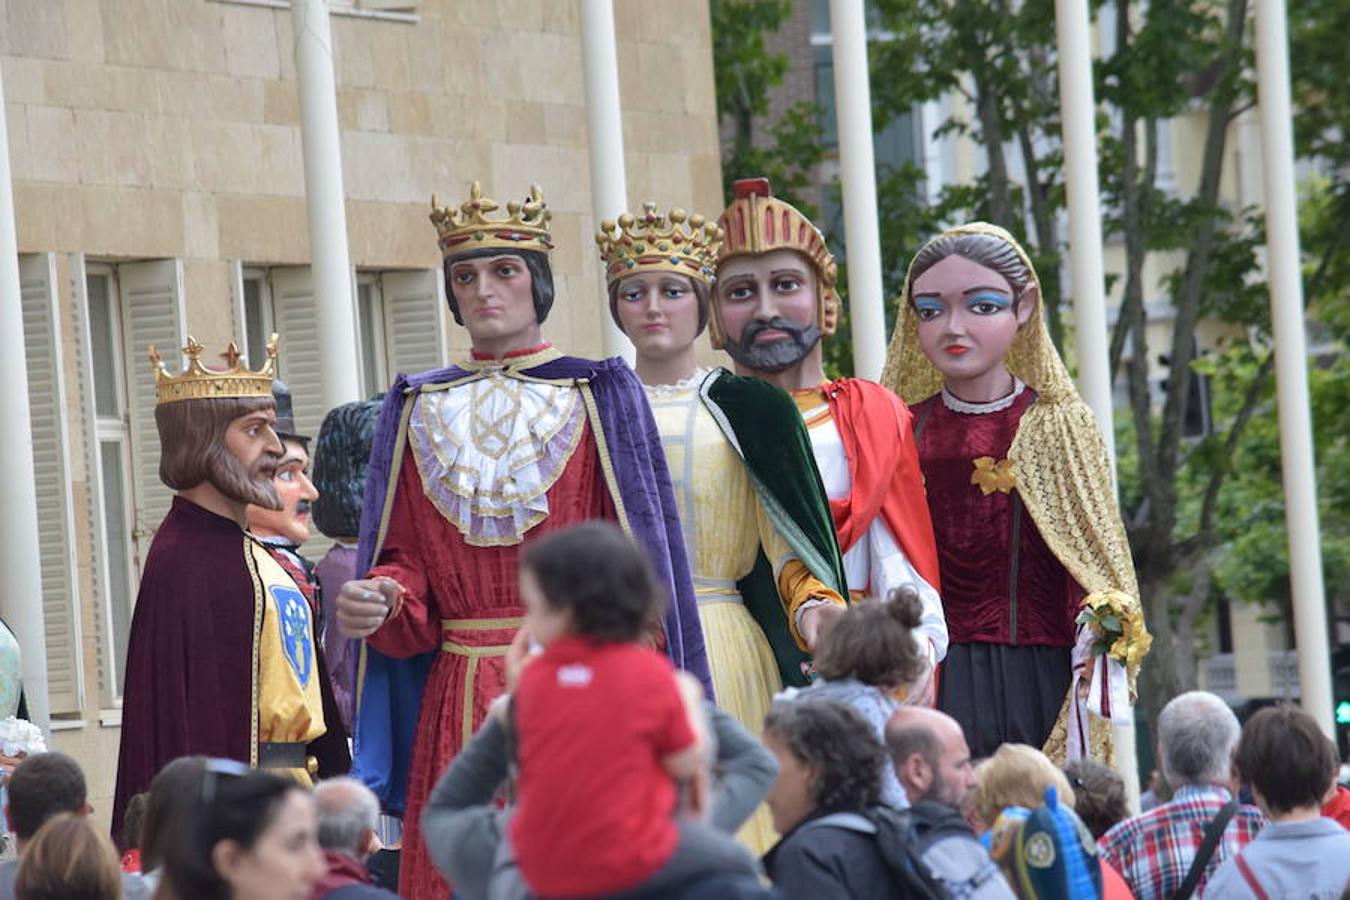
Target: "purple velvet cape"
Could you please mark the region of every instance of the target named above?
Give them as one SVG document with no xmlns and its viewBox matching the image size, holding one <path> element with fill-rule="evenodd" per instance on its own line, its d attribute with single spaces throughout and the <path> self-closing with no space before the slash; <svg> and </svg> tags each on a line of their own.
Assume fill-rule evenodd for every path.
<svg viewBox="0 0 1350 900">
<path fill-rule="evenodd" d="M 151 542 L 144 567 L 130 631 L 123 698 L 120 750 L 112 822 L 112 833 L 120 835 L 126 804 L 134 794 L 148 790 L 153 777 L 169 762 L 187 754 L 229 758 L 248 763 L 253 759 L 252 729 L 258 714 L 252 697 L 255 608 L 254 584 L 243 554 L 250 539 L 237 523 L 177 496 Z M 314 644 L 327 733 L 309 744 L 308 753 L 317 757 L 321 778 L 345 774 L 349 763 L 346 736 L 331 688 L 325 659 L 315 633 Z"/>
<path fill-rule="evenodd" d="M 667 651 L 674 665 L 697 676 L 711 698 L 712 684 L 674 494 L 659 434 L 639 380 L 623 360 L 616 358 L 598 361 L 562 356 L 521 372 L 536 380 L 587 382 L 593 395 L 610 462 L 634 540 L 646 550 L 659 581 L 665 585 L 670 599 L 665 618 Z M 354 731 L 354 773 L 379 796 L 386 812 L 400 816 L 404 809 L 414 741 L 425 680 L 438 651 L 407 658 L 390 658 L 367 644 Z M 406 402 L 424 386 L 470 378 L 475 372 L 454 366 L 410 376 L 400 375 L 386 396 L 373 439 L 363 506 L 357 572 L 368 572 L 373 564 L 389 482 L 397 436 Z"/>
</svg>

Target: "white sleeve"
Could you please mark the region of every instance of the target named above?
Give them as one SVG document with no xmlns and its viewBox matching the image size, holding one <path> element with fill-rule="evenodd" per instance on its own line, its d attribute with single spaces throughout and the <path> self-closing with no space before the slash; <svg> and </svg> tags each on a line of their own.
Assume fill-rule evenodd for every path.
<svg viewBox="0 0 1350 900">
<path fill-rule="evenodd" d="M 891 533 L 881 516 L 877 516 L 869 526 L 867 536 L 869 556 L 869 582 L 871 593 L 883 600 L 893 589 L 911 583 L 918 589 L 922 607 L 921 619 L 917 632 L 928 639 L 932 645 L 935 664 L 946 657 L 949 639 L 941 599 L 936 589 L 925 581 L 913 566 Z"/>
</svg>

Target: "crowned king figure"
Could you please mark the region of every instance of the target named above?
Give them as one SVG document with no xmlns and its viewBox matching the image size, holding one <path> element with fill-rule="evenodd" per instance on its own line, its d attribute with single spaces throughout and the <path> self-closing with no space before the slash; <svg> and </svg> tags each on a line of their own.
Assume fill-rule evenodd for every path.
<svg viewBox="0 0 1350 900">
<path fill-rule="evenodd" d="M 447 297 L 455 320 L 469 332 L 472 356 L 452 367 L 398 378 L 385 400 L 373 439 L 356 570 L 365 576 L 344 586 L 338 599 L 338 623 L 347 636 L 366 639 L 355 725 L 356 769 L 392 812 L 403 813 L 404 840 L 399 893 L 412 898 L 444 898 L 448 891 L 420 838 L 419 817 L 433 783 L 481 722 L 490 703 L 504 688 L 503 657 L 524 616 L 516 574 L 521 545 L 548 531 L 590 519 L 616 520 L 645 551 L 671 600 L 654 637 L 674 662 L 711 686 L 677 508 L 656 427 L 638 379 L 622 359 L 593 361 L 564 356 L 543 340 L 540 329 L 554 302 L 549 214 L 538 186 L 523 200 L 506 203 L 505 216 L 474 182 L 469 199 L 457 207 L 442 207 L 433 199 L 431 215 L 443 254 Z"/>
</svg>

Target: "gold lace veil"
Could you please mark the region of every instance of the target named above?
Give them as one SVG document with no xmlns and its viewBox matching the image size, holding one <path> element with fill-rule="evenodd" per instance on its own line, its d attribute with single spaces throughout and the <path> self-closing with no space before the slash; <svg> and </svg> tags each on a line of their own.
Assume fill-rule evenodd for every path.
<svg viewBox="0 0 1350 900">
<path fill-rule="evenodd" d="M 1009 453 L 1020 498 L 1053 554 L 1089 595 L 1115 590 L 1127 596 L 1125 636 L 1146 649 L 1149 638 L 1143 624 L 1134 566 L 1113 486 L 1106 448 L 1094 416 L 1080 397 L 1050 338 L 1040 298 L 1040 282 L 1026 252 L 1006 230 L 988 223 L 974 222 L 947 231 L 938 238 L 967 233 L 986 234 L 1006 242 L 1020 254 L 1037 289 L 1037 313 L 1020 328 L 1005 358 L 1010 372 L 1037 392 L 1038 399 L 1023 415 Z M 898 319 L 880 381 L 911 405 L 928 398 L 942 388 L 942 376 L 923 353 L 917 339 L 917 319 L 909 297 L 910 275 L 907 271 Z M 1110 723 L 1092 718 L 1092 755 L 1109 759 Z M 1054 758 L 1063 759 L 1066 715 L 1063 711 L 1045 749 Z M 1132 697 L 1141 654 L 1129 653 L 1125 659 Z"/>
</svg>

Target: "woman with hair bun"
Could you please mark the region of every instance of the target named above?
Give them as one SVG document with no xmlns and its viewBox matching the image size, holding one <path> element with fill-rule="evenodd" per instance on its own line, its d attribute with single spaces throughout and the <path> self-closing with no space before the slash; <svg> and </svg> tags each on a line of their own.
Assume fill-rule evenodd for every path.
<svg viewBox="0 0 1350 900">
<path fill-rule="evenodd" d="M 901 704 L 901 696 L 926 673 L 926 662 L 915 632 L 921 621 L 922 605 L 917 590 L 908 585 L 894 591 L 886 601 L 865 600 L 850 607 L 823 637 L 815 659 L 815 669 L 821 680 L 805 689 L 784 691 L 784 697 L 802 702 L 831 701 L 846 704 L 869 724 L 879 743 L 883 743 L 886 723 Z M 907 799 L 888 758 L 881 763 L 881 803 L 897 808 L 909 806 Z"/>
</svg>

